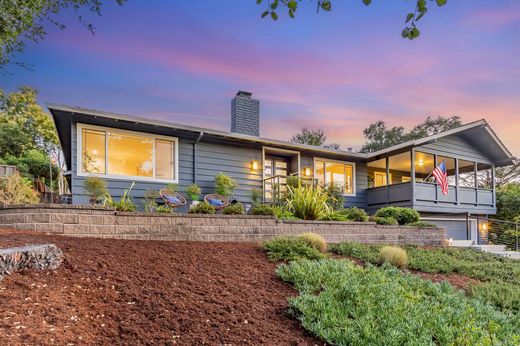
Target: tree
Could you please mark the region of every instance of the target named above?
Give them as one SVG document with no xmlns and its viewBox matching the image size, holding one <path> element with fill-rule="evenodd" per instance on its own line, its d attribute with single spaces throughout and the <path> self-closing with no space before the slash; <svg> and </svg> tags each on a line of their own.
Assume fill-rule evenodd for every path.
<svg viewBox="0 0 520 346">
<path fill-rule="evenodd" d="M 4 126 L 6 130 L 18 132 L 17 140 L 23 139 L 25 145 L 24 150 L 33 149 L 39 149 L 49 153 L 53 150 L 56 150 L 58 146 L 58 137 L 53 122 L 49 116 L 38 104 L 36 100 L 37 94 L 36 90 L 29 87 L 21 87 L 17 93 L 16 91 L 6 96 L 0 88 L 0 124 L 9 124 L 10 126 Z M 12 150 L 3 146 L 0 151 Z M 11 153 L 18 157 L 22 153 Z"/>
<path fill-rule="evenodd" d="M 427 13 L 429 4 L 427 0 L 414 0 L 414 9 L 405 16 L 405 27 L 401 33 L 402 38 L 407 38 L 411 40 L 419 37 L 420 33 L 419 29 L 417 27 L 416 23 Z M 257 4 L 267 3 L 267 9 L 262 13 L 261 17 L 264 18 L 268 16 L 274 20 L 278 20 L 278 9 L 283 8 L 287 10 L 290 18 L 295 18 L 295 14 L 298 8 L 298 5 L 301 0 L 269 0 L 264 2 L 263 0 L 257 0 Z M 321 10 L 327 12 L 332 11 L 332 0 L 316 0 L 317 11 Z M 447 0 L 430 0 L 430 3 L 434 1 L 438 7 L 444 6 L 447 2 Z M 368 6 L 372 3 L 372 0 L 362 0 L 363 3 Z"/>
<path fill-rule="evenodd" d="M 22 135 L 21 137 L 22 129 L 16 124 L 4 123 L 0 123 L 0 157 L 12 156 L 19 157 L 26 151 L 27 147 L 27 143 Z"/>
<path fill-rule="evenodd" d="M 325 143 L 327 138 L 323 130 L 319 129 L 314 130 L 306 128 L 302 128 L 301 133 L 292 136 L 290 142 L 318 146 L 323 146 Z"/>
<path fill-rule="evenodd" d="M 501 220 L 514 221 L 520 217 L 520 183 L 511 183 L 503 186 L 496 191 L 496 198 L 497 212 L 496 217 Z"/>
<path fill-rule="evenodd" d="M 0 0 L 0 69 L 4 68 L 11 60 L 16 53 L 22 52 L 25 46 L 24 40 L 36 42 L 43 40 L 46 35 L 44 24 L 51 23 L 61 29 L 65 29 L 64 25 L 52 18 L 62 10 L 68 8 L 73 8 L 76 12 L 80 21 L 93 33 L 94 29 L 93 25 L 85 22 L 83 18 L 82 9 L 100 16 L 101 12 L 102 0 L 41 0 L 37 1 L 31 0 Z M 123 4 L 125 0 L 115 0 L 119 5 Z M 17 62 L 18 65 L 27 66 L 26 64 Z"/>
<path fill-rule="evenodd" d="M 366 153 L 376 151 L 411 140 L 421 138 L 445 131 L 461 126 L 462 124 L 459 116 L 445 117 L 440 116 L 436 118 L 427 117 L 425 121 L 417 125 L 411 130 L 408 133 L 403 126 L 398 126 L 390 128 L 387 128 L 385 121 L 378 121 L 371 124 L 368 128 L 364 129 L 363 133 L 367 141 L 360 151 Z"/>
</svg>

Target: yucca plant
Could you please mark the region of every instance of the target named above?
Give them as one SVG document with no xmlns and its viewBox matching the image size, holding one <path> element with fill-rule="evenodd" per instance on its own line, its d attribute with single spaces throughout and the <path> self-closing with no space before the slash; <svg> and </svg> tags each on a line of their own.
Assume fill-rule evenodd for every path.
<svg viewBox="0 0 520 346">
<path fill-rule="evenodd" d="M 306 220 L 318 220 L 323 218 L 327 215 L 332 212 L 332 208 L 327 203 L 329 197 L 326 191 L 322 189 L 314 189 L 302 186 L 300 183 L 297 187 L 288 187 L 286 204 L 287 202 L 287 208 L 295 217 Z"/>
</svg>

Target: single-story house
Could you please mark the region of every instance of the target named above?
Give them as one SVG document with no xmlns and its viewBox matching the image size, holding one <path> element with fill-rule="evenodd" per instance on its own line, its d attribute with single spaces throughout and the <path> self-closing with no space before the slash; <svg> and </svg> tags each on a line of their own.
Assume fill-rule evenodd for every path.
<svg viewBox="0 0 520 346">
<path fill-rule="evenodd" d="M 511 165 L 516 160 L 484 119 L 457 128 L 424 138 L 410 141 L 372 153 L 358 153 L 264 138 L 260 136 L 260 104 L 249 92 L 239 91 L 231 102 L 231 128 L 229 132 L 173 123 L 146 118 L 55 104 L 47 104 L 56 126 L 68 169 L 66 173 L 71 190 L 73 204 L 88 204 L 89 199 L 84 190 L 84 179 L 92 174 L 104 178 L 112 196 L 117 197 L 134 182 L 133 197 L 139 200 L 147 190 L 158 190 L 168 183 L 178 183 L 180 190 L 193 183 L 198 183 L 204 194 L 213 192 L 215 174 L 222 172 L 234 178 L 240 184 L 233 197 L 244 203 L 250 202 L 250 190 L 262 189 L 265 202 L 272 200 L 275 188 L 285 183 L 287 176 L 294 175 L 313 179 L 322 185 L 334 182 L 343 186 L 345 207 L 356 206 L 373 213 L 379 208 L 390 205 L 416 208 L 427 221 L 447 227 L 449 236 L 456 239 L 469 239 L 474 225 L 468 216 L 496 214 L 495 181 L 494 172 L 496 167 Z M 449 193 L 445 196 L 431 174 L 435 167 L 444 160 L 448 175 Z"/>
</svg>

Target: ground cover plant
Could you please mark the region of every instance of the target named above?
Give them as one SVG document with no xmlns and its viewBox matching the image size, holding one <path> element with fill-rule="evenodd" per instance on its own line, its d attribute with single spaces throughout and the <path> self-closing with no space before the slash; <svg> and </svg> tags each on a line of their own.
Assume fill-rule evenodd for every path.
<svg viewBox="0 0 520 346">
<path fill-rule="evenodd" d="M 437 248 L 425 249 L 413 246 L 406 246 L 405 249 L 409 257 L 408 268 L 428 273 L 441 273 L 446 274 L 455 273 L 464 275 L 483 282 L 470 286 L 467 294 L 503 309 L 509 309 L 518 312 L 520 311 L 520 261 L 511 260 L 493 255 L 460 248 Z M 378 256 L 382 245 L 371 245 L 345 242 L 331 246 L 331 251 L 343 255 L 357 258 L 370 263 L 378 263 Z"/>
<path fill-rule="evenodd" d="M 330 343 L 340 345 L 407 345 L 413 340 L 413 345 L 491 345 L 495 344 L 514 345 L 520 342 L 520 321 L 518 315 L 504 313 L 476 299 L 469 298 L 446 283 L 436 284 L 409 274 L 405 274 L 393 267 L 387 266 L 380 268 L 372 266 L 364 267 L 357 266 L 349 261 L 325 259 L 320 261 L 301 260 L 280 266 L 277 272 L 282 279 L 291 283 L 299 290 L 300 296 L 290 299 L 291 311 L 301 322 L 306 329 Z"/>
<path fill-rule="evenodd" d="M 308 259 L 315 260 L 324 258 L 327 256 L 319 250 L 318 246 L 310 244 L 310 237 L 306 236 L 302 237 L 289 236 L 275 237 L 271 240 L 264 242 L 263 247 L 267 254 L 267 257 L 272 261 L 289 261 L 303 259 Z M 316 242 L 315 238 L 312 242 Z"/>
</svg>

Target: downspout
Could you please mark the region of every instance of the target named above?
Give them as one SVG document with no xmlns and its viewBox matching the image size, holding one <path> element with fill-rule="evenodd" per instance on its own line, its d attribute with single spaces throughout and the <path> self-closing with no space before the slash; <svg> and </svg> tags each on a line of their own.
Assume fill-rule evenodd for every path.
<svg viewBox="0 0 520 346">
<path fill-rule="evenodd" d="M 204 134 L 204 132 L 200 132 L 198 137 L 194 143 L 193 146 L 193 183 L 197 184 L 197 145 L 203 136 Z"/>
</svg>

